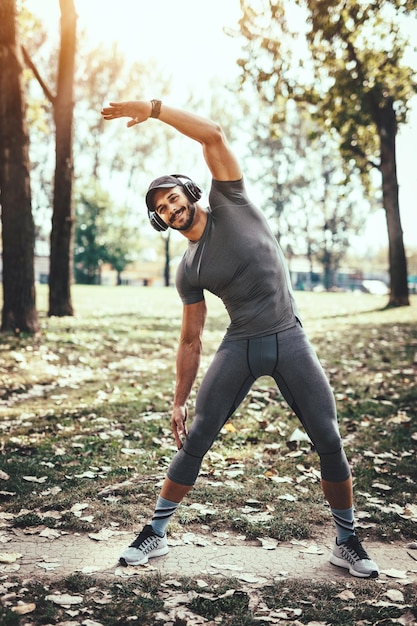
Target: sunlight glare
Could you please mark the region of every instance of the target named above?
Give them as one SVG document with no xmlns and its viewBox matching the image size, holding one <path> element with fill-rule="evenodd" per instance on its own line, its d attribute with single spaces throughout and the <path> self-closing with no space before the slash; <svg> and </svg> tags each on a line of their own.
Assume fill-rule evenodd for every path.
<svg viewBox="0 0 417 626">
<path fill-rule="evenodd" d="M 95 46 L 101 43 L 111 46 L 114 41 L 129 61 L 147 62 L 154 61 L 176 79 L 180 78 L 183 84 L 201 89 L 214 77 L 227 80 L 232 78 L 236 72 L 236 60 L 239 50 L 237 41 L 224 34 L 224 27 L 236 28 L 239 17 L 239 0 L 153 0 L 147 3 L 140 0 L 119 0 L 115 3 L 104 0 L 75 0 L 79 32 L 84 31 L 88 42 Z M 59 33 L 59 19 L 60 13 L 58 0 L 27 0 L 28 9 L 39 17 L 51 32 Z"/>
</svg>

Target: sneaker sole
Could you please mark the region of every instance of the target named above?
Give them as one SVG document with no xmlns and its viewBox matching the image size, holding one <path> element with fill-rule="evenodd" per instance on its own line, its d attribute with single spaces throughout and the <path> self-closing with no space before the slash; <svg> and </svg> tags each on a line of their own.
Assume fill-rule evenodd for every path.
<svg viewBox="0 0 417 626">
<path fill-rule="evenodd" d="M 166 547 L 153 552 L 153 553 L 144 559 L 134 561 L 125 559 L 122 555 L 119 559 L 120 564 L 126 567 L 130 565 L 131 566 L 143 565 L 148 563 L 149 558 L 153 558 L 166 555 L 170 548 Z"/>
<path fill-rule="evenodd" d="M 365 578 L 377 578 L 379 575 L 379 571 L 373 570 L 368 574 L 360 572 L 354 570 L 352 566 L 343 559 L 339 558 L 332 554 L 329 559 L 332 564 L 343 568 L 348 569 L 350 574 L 356 577 Z"/>
</svg>

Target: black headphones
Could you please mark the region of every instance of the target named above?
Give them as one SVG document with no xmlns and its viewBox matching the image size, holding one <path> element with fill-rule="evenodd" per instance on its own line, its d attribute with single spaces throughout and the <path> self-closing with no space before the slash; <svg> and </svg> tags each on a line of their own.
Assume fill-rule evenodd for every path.
<svg viewBox="0 0 417 626">
<path fill-rule="evenodd" d="M 202 196 L 202 190 L 199 185 L 187 176 L 179 174 L 172 174 L 171 176 L 177 179 L 179 186 L 183 187 L 185 194 L 192 203 L 197 202 Z M 159 215 L 156 211 L 152 211 L 148 209 L 148 217 L 151 225 L 157 232 L 163 232 L 168 229 L 168 225 Z M 179 179 L 185 179 L 184 182 Z"/>
</svg>

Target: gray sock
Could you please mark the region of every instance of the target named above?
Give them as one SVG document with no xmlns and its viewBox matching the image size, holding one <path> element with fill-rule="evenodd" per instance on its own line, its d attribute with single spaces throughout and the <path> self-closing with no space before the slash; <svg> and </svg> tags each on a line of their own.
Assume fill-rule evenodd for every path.
<svg viewBox="0 0 417 626">
<path fill-rule="evenodd" d="M 337 537 L 337 543 L 339 544 L 342 542 L 347 540 L 350 536 L 355 534 L 354 525 L 354 511 L 353 507 L 346 509 L 331 509 L 331 510 L 336 527 Z"/>
<path fill-rule="evenodd" d="M 180 503 L 170 501 L 160 496 L 159 495 L 156 505 L 154 513 L 151 521 L 151 525 L 155 533 L 160 536 L 164 536 L 166 528 L 172 516 L 175 512 Z"/>
</svg>

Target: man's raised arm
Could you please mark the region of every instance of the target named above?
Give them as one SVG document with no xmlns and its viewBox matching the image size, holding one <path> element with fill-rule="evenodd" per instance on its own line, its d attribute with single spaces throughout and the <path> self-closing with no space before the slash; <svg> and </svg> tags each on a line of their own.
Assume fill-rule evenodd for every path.
<svg viewBox="0 0 417 626">
<path fill-rule="evenodd" d="M 104 108 L 101 113 L 106 121 L 122 117 L 128 117 L 133 118 L 126 123 L 128 127 L 142 123 L 151 117 L 156 118 L 174 128 L 182 134 L 198 142 L 202 145 L 204 157 L 212 175 L 217 180 L 238 180 L 243 176 L 238 162 L 231 149 L 220 125 L 207 118 L 163 104 L 158 101 L 133 101 L 117 103 L 111 102 L 109 106 Z"/>
</svg>

